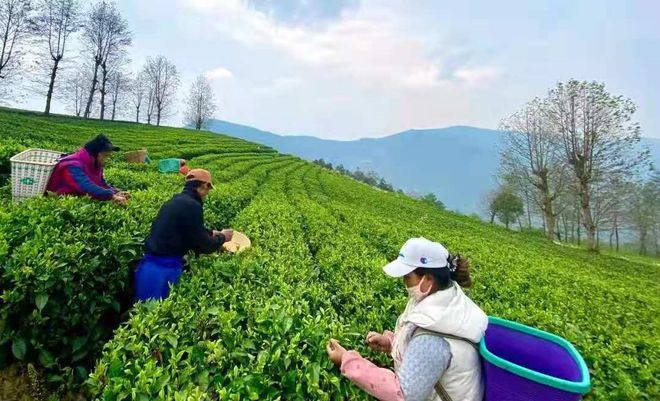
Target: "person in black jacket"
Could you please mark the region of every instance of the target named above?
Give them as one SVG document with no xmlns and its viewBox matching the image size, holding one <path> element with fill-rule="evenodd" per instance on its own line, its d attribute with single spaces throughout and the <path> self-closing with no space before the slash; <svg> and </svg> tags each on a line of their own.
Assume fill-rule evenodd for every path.
<svg viewBox="0 0 660 401">
<path fill-rule="evenodd" d="M 144 244 L 145 255 L 138 264 L 135 273 L 135 300 L 164 299 L 169 295 L 169 285 L 177 283 L 182 273 L 184 261 L 182 257 L 190 251 L 200 254 L 207 254 L 219 251 L 225 241 L 231 241 L 233 234 L 233 230 L 225 230 L 219 231 L 205 229 L 203 215 L 203 200 L 213 188 L 210 172 L 200 169 L 193 169 L 187 174 L 185 187 L 182 192 L 176 195 L 162 206 L 155 220 L 152 225 L 150 233 Z"/>
</svg>

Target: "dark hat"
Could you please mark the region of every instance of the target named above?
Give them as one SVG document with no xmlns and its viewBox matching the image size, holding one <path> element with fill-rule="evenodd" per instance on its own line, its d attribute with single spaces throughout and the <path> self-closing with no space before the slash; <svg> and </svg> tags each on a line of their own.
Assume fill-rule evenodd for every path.
<svg viewBox="0 0 660 401">
<path fill-rule="evenodd" d="M 95 156 L 102 152 L 115 151 L 120 151 L 119 147 L 113 145 L 111 141 L 103 134 L 99 134 L 94 138 L 86 143 L 84 147 L 89 153 Z"/>
</svg>

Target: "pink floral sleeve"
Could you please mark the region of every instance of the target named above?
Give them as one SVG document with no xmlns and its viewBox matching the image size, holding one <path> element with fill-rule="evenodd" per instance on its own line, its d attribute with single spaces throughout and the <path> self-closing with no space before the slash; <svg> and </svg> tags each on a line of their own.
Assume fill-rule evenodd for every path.
<svg viewBox="0 0 660 401">
<path fill-rule="evenodd" d="M 381 368 L 364 358 L 358 353 L 354 351 L 347 351 L 342 358 L 341 370 L 342 374 L 363 390 L 381 401 L 404 401 L 403 394 L 397 377 L 394 372 L 388 369 Z"/>
</svg>

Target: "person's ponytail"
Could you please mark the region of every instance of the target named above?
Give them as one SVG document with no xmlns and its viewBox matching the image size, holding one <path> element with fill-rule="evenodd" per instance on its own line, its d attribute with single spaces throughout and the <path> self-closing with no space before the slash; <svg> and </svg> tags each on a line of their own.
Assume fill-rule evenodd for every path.
<svg viewBox="0 0 660 401">
<path fill-rule="evenodd" d="M 466 288 L 470 288 L 472 285 L 472 281 L 470 276 L 469 267 L 469 263 L 468 259 L 460 255 L 454 257 L 450 257 L 455 268 L 451 273 L 451 279 L 457 282 L 461 287 Z"/>
</svg>

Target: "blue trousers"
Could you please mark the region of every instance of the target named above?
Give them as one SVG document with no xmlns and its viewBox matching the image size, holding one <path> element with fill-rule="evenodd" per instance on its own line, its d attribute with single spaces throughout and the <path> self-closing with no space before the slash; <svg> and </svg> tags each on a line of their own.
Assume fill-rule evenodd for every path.
<svg viewBox="0 0 660 401">
<path fill-rule="evenodd" d="M 167 257 L 145 254 L 138 264 L 135 273 L 134 281 L 135 289 L 135 301 L 145 301 L 149 299 L 155 299 L 162 300 L 169 296 L 170 289 L 169 285 L 178 283 L 183 270 L 183 259 L 179 257 Z"/>
</svg>

